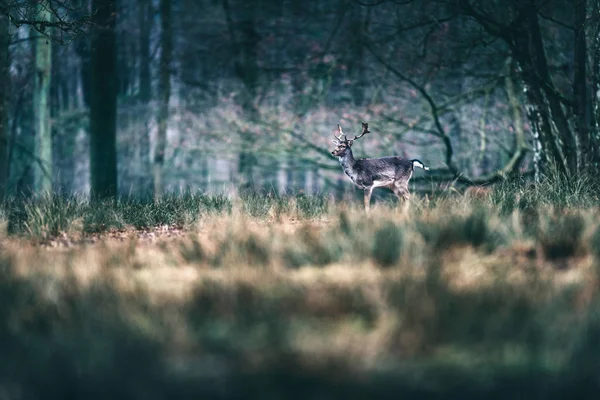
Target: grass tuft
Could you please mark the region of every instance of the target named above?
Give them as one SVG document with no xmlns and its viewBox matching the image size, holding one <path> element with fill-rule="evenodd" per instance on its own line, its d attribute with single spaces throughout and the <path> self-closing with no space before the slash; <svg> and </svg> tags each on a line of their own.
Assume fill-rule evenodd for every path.
<svg viewBox="0 0 600 400">
<path fill-rule="evenodd" d="M 486 207 L 482 206 L 477 206 L 469 210 L 464 214 L 458 214 L 442 215 L 434 221 L 428 220 L 418 221 L 417 225 L 420 232 L 426 241 L 431 244 L 433 251 L 440 252 L 451 248 L 457 245 L 469 245 L 490 252 L 503 243 L 504 239 L 502 235 L 490 225 L 490 220 L 496 217 L 493 211 Z"/>
<path fill-rule="evenodd" d="M 399 261 L 403 251 L 403 237 L 402 230 L 392 222 L 387 221 L 375 232 L 374 239 L 372 256 L 376 263 L 383 267 L 389 267 L 396 264 Z"/>
<path fill-rule="evenodd" d="M 0 208 L 0 216 L 4 215 L 8 222 L 8 229 L 11 234 L 23 235 L 42 240 L 47 240 L 65 233 L 100 233 L 132 227 L 138 229 L 166 226 L 188 227 L 199 221 L 203 217 L 211 215 L 231 215 L 233 207 L 233 201 L 224 195 L 209 195 L 202 193 L 186 193 L 179 195 L 168 194 L 159 201 L 144 201 L 136 199 L 100 200 L 90 200 L 75 196 L 67 197 L 54 194 L 27 199 L 7 199 Z M 250 194 L 240 198 L 245 215 L 263 219 L 271 218 L 273 209 L 276 215 L 293 215 L 300 219 L 314 218 L 327 214 L 328 204 L 324 196 L 308 196 L 301 194 L 289 197 L 275 196 L 262 196 L 258 194 Z"/>
<path fill-rule="evenodd" d="M 582 247 L 582 240 L 586 225 L 584 218 L 581 215 L 568 213 L 569 214 L 560 214 L 557 216 L 550 216 L 547 221 L 543 230 L 540 234 L 539 240 L 546 258 L 550 260 L 562 259 L 575 256 Z"/>
</svg>

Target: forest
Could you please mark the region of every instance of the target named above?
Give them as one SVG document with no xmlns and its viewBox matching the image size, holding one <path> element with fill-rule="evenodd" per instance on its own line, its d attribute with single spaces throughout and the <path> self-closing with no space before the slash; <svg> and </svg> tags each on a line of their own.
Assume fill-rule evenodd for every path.
<svg viewBox="0 0 600 400">
<path fill-rule="evenodd" d="M 44 191 L 115 196 L 141 196 L 198 189 L 212 193 L 249 191 L 322 193 L 349 191 L 329 153 L 331 134 L 339 122 L 348 130 L 359 130 L 360 121 L 367 121 L 375 132 L 363 141 L 361 151 L 365 156 L 400 155 L 424 160 L 435 168 L 427 178 L 416 175 L 414 185 L 450 182 L 467 185 L 492 183 L 511 174 L 534 176 L 548 166 L 571 177 L 597 167 L 598 151 L 598 95 L 600 88 L 597 7 L 596 1 L 515 1 L 507 8 L 505 2 L 433 1 L 282 1 L 237 2 L 233 1 L 32 1 L 5 0 L 3 4 L 2 108 L 1 188 L 8 195 L 28 195 Z"/>
<path fill-rule="evenodd" d="M 590 398 L 600 390 L 600 320 L 596 312 L 600 297 L 600 0 L 0 0 L 0 353 L 0 397 L 9 399 L 66 398 L 386 398 L 407 396 L 419 398 Z M 428 168 L 411 168 L 404 198 L 380 183 L 368 204 L 336 151 L 349 143 L 341 138 L 344 131 L 356 159 L 397 156 Z"/>
</svg>

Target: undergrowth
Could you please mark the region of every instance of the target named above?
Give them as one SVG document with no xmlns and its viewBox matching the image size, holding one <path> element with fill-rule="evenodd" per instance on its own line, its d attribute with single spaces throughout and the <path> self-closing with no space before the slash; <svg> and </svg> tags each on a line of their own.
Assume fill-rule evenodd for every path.
<svg viewBox="0 0 600 400">
<path fill-rule="evenodd" d="M 187 193 L 180 195 L 167 195 L 159 201 L 141 201 L 136 199 L 94 200 L 76 196 L 68 197 L 57 195 L 47 195 L 26 199 L 11 198 L 5 201 L 0 208 L 0 216 L 7 224 L 9 234 L 22 235 L 35 239 L 50 239 L 62 234 L 79 233 L 98 233 L 130 227 L 137 229 L 142 229 L 166 225 L 182 227 L 189 227 L 203 217 L 211 215 L 230 215 L 236 202 L 224 195 L 209 195 L 202 193 Z M 327 213 L 328 203 L 324 196 L 282 196 L 253 194 L 244 196 L 238 199 L 244 212 L 251 217 L 266 218 L 273 215 L 293 215 L 301 219 L 318 217 Z"/>
<path fill-rule="evenodd" d="M 157 203 L 128 200 L 90 202 L 80 198 L 49 197 L 4 203 L 0 215 L 10 232 L 3 237 L 0 263 L 0 390 L 6 398 L 290 398 L 422 398 L 589 398 L 600 390 L 598 372 L 600 320 L 594 311 L 600 303 L 600 226 L 596 193 L 583 184 L 570 186 L 573 193 L 544 183 L 534 188 L 515 181 L 503 183 L 476 201 L 453 193 L 427 201 L 416 199 L 406 215 L 394 204 L 375 204 L 367 215 L 361 205 L 335 204 L 320 196 L 287 197 L 248 195 L 240 199 L 194 194 L 168 197 Z M 95 233 L 126 227 L 146 228 L 172 224 L 185 227 L 185 235 L 149 243 L 133 235 L 123 243 L 108 240 L 94 246 L 74 246 L 66 250 L 42 249 L 35 242 L 62 234 Z M 36 240 L 12 240 L 11 235 Z"/>
</svg>

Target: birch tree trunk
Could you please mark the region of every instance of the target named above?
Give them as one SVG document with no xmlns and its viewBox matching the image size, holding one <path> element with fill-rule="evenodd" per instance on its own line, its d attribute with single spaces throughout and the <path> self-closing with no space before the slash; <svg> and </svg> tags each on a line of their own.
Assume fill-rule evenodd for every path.
<svg viewBox="0 0 600 400">
<path fill-rule="evenodd" d="M 33 107 L 35 122 L 35 148 L 34 153 L 36 160 L 34 160 L 34 189 L 36 193 L 51 192 L 52 188 L 52 144 L 50 110 L 50 91 L 52 56 L 52 45 L 50 39 L 43 37 L 38 37 L 35 43 L 35 83 L 33 101 Z M 41 21 L 46 21 L 50 22 L 52 18 L 48 1 L 43 1 L 37 4 L 36 9 L 37 19 Z"/>
<path fill-rule="evenodd" d="M 504 41 L 510 50 L 512 56 L 517 63 L 527 101 L 527 116 L 530 122 L 533 136 L 534 161 L 537 179 L 544 170 L 554 169 L 568 177 L 576 177 L 587 165 L 585 160 L 591 156 L 582 156 L 584 147 L 589 150 L 587 135 L 581 136 L 581 132 L 586 130 L 585 117 L 585 101 L 581 102 L 585 95 L 585 65 L 579 64 L 586 53 L 585 45 L 577 40 L 585 40 L 585 36 L 577 35 L 575 53 L 581 58 L 576 64 L 574 83 L 575 94 L 580 97 L 580 104 L 576 105 L 572 97 L 562 94 L 553 81 L 545 50 L 539 21 L 538 10 L 540 3 L 534 0 L 526 0 L 510 2 L 506 5 L 514 17 L 508 24 L 500 18 L 496 19 L 475 0 L 459 0 L 458 2 L 463 12 L 472 17 L 491 35 Z M 580 117 L 578 127 L 574 130 L 567 116 L 574 114 Z M 577 0 L 577 5 L 585 10 L 585 0 Z"/>
</svg>

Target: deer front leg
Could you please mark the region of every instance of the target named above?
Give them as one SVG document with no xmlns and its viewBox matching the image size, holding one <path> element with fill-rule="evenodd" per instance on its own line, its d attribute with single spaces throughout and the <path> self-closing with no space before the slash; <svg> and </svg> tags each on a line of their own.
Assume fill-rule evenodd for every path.
<svg viewBox="0 0 600 400">
<path fill-rule="evenodd" d="M 374 188 L 375 187 L 370 187 L 364 190 L 364 205 L 367 212 L 371 211 L 370 210 L 370 200 L 372 192 Z"/>
</svg>

